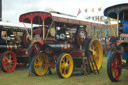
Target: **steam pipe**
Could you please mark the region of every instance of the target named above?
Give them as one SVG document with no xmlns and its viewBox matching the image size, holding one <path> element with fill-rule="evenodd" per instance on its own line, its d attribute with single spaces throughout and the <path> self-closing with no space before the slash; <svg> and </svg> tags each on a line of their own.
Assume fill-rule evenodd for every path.
<svg viewBox="0 0 128 85">
<path fill-rule="evenodd" d="M 21 47 L 22 46 L 14 45 L 0 45 L 0 49 L 9 50 L 15 50 Z"/>
</svg>

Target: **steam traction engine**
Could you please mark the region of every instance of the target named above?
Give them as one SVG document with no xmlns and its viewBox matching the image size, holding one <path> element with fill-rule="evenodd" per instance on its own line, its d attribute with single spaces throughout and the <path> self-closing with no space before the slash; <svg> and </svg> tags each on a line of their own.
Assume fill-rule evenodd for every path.
<svg viewBox="0 0 128 85">
<path fill-rule="evenodd" d="M 37 53 L 36 55 L 31 55 L 34 56 L 31 63 L 32 67 L 32 72 L 37 76 L 42 76 L 46 74 L 48 70 L 48 68 L 53 68 L 53 70 L 56 66 L 57 74 L 62 78 L 68 78 L 72 74 L 74 67 L 81 68 L 82 64 L 82 58 L 85 57 L 87 58 L 87 62 L 89 62 L 90 67 L 91 71 L 94 67 L 94 70 L 97 68 L 99 70 L 102 64 L 103 55 L 102 48 L 102 47 L 98 39 L 94 38 L 89 38 L 87 37 L 86 28 L 87 25 L 91 25 L 98 26 L 96 25 L 102 26 L 102 24 L 98 24 L 93 22 L 83 21 L 85 20 L 82 21 L 79 19 L 70 15 L 66 15 L 58 12 L 51 13 L 43 12 L 30 12 L 28 13 L 22 14 L 20 17 L 20 21 L 23 22 L 23 21 L 29 23 L 33 24 L 37 24 L 42 25 L 39 27 L 43 29 L 39 32 L 41 32 L 39 35 L 36 31 L 35 34 L 34 36 L 33 34 L 33 39 L 31 43 L 32 43 L 32 48 L 37 48 L 35 49 Z M 93 56 L 95 63 L 96 66 L 93 66 L 93 65 L 89 56 Z M 38 30 L 34 29 L 33 32 Z"/>
<path fill-rule="evenodd" d="M 109 57 L 107 64 L 107 71 L 109 79 L 113 82 L 117 82 L 119 79 L 120 78 L 122 69 L 128 69 L 128 4 L 126 3 L 122 4 L 120 4 L 109 7 L 105 9 L 104 14 L 105 16 L 115 19 L 117 19 L 118 23 L 117 21 L 117 32 L 116 32 L 117 34 L 115 38 L 112 39 L 116 39 L 116 45 L 115 49 L 116 48 L 111 54 Z"/>
<path fill-rule="evenodd" d="M 15 68 L 18 62 L 21 65 L 25 65 L 28 61 L 28 51 L 27 49 L 30 42 L 28 37 L 27 34 L 27 33 L 23 25 L 24 24 L 15 24 L 4 22 L 0 22 L 0 69 L 1 67 L 2 71 L 7 72 L 12 72 Z M 30 34 L 30 27 L 31 27 L 30 25 L 28 29 L 27 29 Z"/>
</svg>

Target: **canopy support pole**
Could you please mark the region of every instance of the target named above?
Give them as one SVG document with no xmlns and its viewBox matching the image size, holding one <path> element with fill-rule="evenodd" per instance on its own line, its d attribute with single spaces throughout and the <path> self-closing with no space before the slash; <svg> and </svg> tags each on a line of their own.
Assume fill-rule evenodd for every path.
<svg viewBox="0 0 128 85">
<path fill-rule="evenodd" d="M 108 21 L 110 25 L 110 29 L 112 29 L 112 33 L 115 37 L 116 36 L 114 32 L 113 27 L 112 27 L 110 18 L 107 16 Z"/>
<path fill-rule="evenodd" d="M 27 29 L 25 23 L 24 25 L 24 21 L 23 24 L 27 33 L 28 36 L 31 41 L 31 37 Z"/>
<path fill-rule="evenodd" d="M 100 28 L 100 30 L 97 35 L 97 37 L 100 37 L 99 34 L 100 36 L 103 28 Z"/>
<path fill-rule="evenodd" d="M 43 23 L 43 41 L 45 38 L 45 22 L 44 19 L 42 25 Z"/>
<path fill-rule="evenodd" d="M 51 23 L 46 36 L 45 40 L 46 40 L 51 29 L 53 25 L 53 20 L 52 23 Z"/>
<path fill-rule="evenodd" d="M 118 34 L 119 22 L 119 14 L 117 14 L 117 36 L 118 38 Z"/>
<path fill-rule="evenodd" d="M 33 24 L 31 20 L 31 41 L 33 38 Z"/>
</svg>

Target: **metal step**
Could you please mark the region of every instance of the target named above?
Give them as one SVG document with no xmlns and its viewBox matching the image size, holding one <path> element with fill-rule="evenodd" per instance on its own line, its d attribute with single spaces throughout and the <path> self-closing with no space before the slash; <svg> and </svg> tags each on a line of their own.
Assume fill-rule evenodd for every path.
<svg viewBox="0 0 128 85">
<path fill-rule="evenodd" d="M 77 75 L 83 75 L 85 73 L 82 71 L 73 71 L 72 74 L 72 76 Z"/>
</svg>

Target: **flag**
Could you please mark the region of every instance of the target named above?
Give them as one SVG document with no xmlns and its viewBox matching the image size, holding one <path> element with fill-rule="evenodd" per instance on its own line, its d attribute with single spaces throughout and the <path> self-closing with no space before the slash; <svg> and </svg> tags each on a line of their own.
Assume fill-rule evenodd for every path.
<svg viewBox="0 0 128 85">
<path fill-rule="evenodd" d="M 78 16 L 82 11 L 79 9 L 77 15 Z"/>
<path fill-rule="evenodd" d="M 85 9 L 85 13 L 87 13 L 87 9 Z"/>
<path fill-rule="evenodd" d="M 102 10 L 101 6 L 99 9 L 98 7 L 98 11 L 101 11 Z"/>
<path fill-rule="evenodd" d="M 94 12 L 94 8 L 92 8 L 92 12 Z"/>
</svg>

